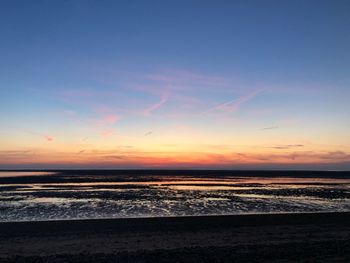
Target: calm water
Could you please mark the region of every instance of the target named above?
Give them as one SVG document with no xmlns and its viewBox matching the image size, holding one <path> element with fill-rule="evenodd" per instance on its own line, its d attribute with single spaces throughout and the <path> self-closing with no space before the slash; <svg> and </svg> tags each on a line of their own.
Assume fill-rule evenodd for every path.
<svg viewBox="0 0 350 263">
<path fill-rule="evenodd" d="M 304 175 L 297 172 L 292 173 L 276 172 L 272 175 L 267 172 L 251 172 L 247 175 L 236 172 L 177 172 L 160 172 L 144 171 L 140 172 L 104 171 L 67 171 L 54 173 L 40 172 L 0 172 L 0 221 L 54 220 L 67 219 L 142 217 L 165 216 L 174 216 L 261 213 L 310 212 L 343 211 L 350 211 L 350 175 L 345 173 L 341 175 L 330 173 L 319 177 L 317 173 Z"/>
</svg>

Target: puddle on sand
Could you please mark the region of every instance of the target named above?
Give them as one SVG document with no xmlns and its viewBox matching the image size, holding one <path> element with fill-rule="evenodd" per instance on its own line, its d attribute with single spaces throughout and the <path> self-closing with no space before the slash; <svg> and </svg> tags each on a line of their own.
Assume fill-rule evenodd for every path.
<svg viewBox="0 0 350 263">
<path fill-rule="evenodd" d="M 20 181 L 10 184 L 0 184 L 0 221 L 46 220 L 98 218 L 143 217 L 158 216 L 176 216 L 228 214 L 264 213 L 307 212 L 350 211 L 350 179 L 273 177 L 242 177 L 222 176 L 216 179 L 215 174 L 211 177 L 164 176 L 148 175 L 133 176 L 123 175 L 84 176 L 80 173 L 75 177 L 73 172 L 68 176 L 47 172 L 0 172 L 0 177 L 5 177 L 10 175 L 14 177 L 29 176 L 35 176 L 35 183 L 27 183 Z M 40 176 L 50 176 L 50 181 L 40 180 Z M 76 182 L 77 178 L 84 181 Z"/>
</svg>

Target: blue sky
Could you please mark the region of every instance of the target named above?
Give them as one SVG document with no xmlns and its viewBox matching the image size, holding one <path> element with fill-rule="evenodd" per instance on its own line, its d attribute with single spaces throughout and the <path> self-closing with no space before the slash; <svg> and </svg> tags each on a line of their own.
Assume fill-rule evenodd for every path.
<svg viewBox="0 0 350 263">
<path fill-rule="evenodd" d="M 81 167 L 95 159 L 98 166 L 119 167 L 170 166 L 193 167 L 209 160 L 213 167 L 234 168 L 241 165 L 249 168 L 261 165 L 322 167 L 326 164 L 333 168 L 350 167 L 349 111 L 350 55 L 350 5 L 347 1 L 79 1 L 2 1 L 0 11 L 0 77 L 1 113 L 0 154 L 5 157 L 1 167 L 32 164 L 59 167 L 69 165 Z M 123 155 L 112 162 L 106 159 L 107 153 Z M 127 144 L 134 150 L 123 151 L 118 148 Z M 280 145 L 304 145 L 281 150 Z M 225 145 L 233 148 L 219 150 L 218 145 Z M 246 159 L 238 159 L 237 154 L 246 154 Z M 84 151 L 85 155 L 77 157 L 74 153 Z M 167 141 L 172 141 L 176 146 L 169 146 Z M 9 150 L 20 154 L 8 155 Z M 151 136 L 143 136 L 151 131 Z"/>
</svg>

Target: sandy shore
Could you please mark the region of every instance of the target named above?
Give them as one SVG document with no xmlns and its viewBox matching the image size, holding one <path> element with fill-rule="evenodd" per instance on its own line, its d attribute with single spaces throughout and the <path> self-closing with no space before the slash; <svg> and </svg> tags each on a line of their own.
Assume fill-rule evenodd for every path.
<svg viewBox="0 0 350 263">
<path fill-rule="evenodd" d="M 0 262 L 301 262 L 350 262 L 350 213 L 320 213 L 318 214 L 287 214 L 263 215 L 219 216 L 172 218 L 114 219 L 92 220 L 32 222 L 0 223 Z"/>
</svg>

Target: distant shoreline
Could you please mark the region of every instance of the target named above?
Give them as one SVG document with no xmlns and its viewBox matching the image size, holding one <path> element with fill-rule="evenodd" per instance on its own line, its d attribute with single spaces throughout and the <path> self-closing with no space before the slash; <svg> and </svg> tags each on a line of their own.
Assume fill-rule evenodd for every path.
<svg viewBox="0 0 350 263">
<path fill-rule="evenodd" d="M 277 177 L 293 177 L 295 176 L 309 178 L 321 177 L 342 178 L 350 178 L 350 170 L 301 170 L 267 170 L 261 169 L 251 170 L 245 169 L 239 170 L 221 169 L 0 169 L 0 172 L 52 172 L 64 174 L 68 174 L 72 173 L 77 174 L 92 175 L 113 173 L 114 175 L 118 174 L 133 175 L 147 175 L 145 174 L 164 175 L 205 176 L 210 176 L 214 175 L 219 176 L 239 176 L 248 177 L 252 176 Z"/>
</svg>

